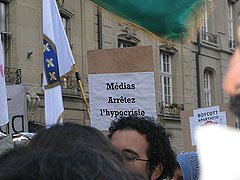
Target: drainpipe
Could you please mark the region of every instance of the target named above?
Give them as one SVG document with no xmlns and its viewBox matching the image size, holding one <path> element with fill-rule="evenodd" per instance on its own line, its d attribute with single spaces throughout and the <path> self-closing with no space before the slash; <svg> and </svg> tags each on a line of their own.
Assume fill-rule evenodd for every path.
<svg viewBox="0 0 240 180">
<path fill-rule="evenodd" d="M 196 61 L 196 67 L 197 83 L 197 92 L 198 108 L 202 107 L 201 106 L 201 96 L 200 91 L 201 93 L 200 84 L 200 78 L 199 63 L 199 57 L 201 53 L 201 49 L 200 38 L 200 30 L 197 34 L 197 46 Z"/>
<path fill-rule="evenodd" d="M 101 8 L 99 7 L 97 7 L 97 14 L 98 28 L 98 49 L 102 49 L 103 48 L 102 35 L 102 15 Z"/>
</svg>

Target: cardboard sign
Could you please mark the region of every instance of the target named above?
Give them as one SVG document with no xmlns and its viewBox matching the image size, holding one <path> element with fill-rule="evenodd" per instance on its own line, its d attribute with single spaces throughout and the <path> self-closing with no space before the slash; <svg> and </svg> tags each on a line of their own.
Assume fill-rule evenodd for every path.
<svg viewBox="0 0 240 180">
<path fill-rule="evenodd" d="M 9 134 L 14 134 L 22 132 L 28 132 L 27 112 L 26 94 L 24 85 L 8 85 L 7 88 L 8 107 L 9 125 Z M 0 132 L 6 133 L 6 125 L 2 125 L 4 126 L 0 126 Z"/>
<path fill-rule="evenodd" d="M 184 147 L 184 151 L 196 151 L 196 149 L 195 130 L 200 126 L 204 126 L 214 124 L 220 124 L 222 125 L 234 127 L 235 125 L 235 118 L 234 114 L 230 111 L 228 102 L 227 104 L 223 104 L 216 106 L 209 107 L 191 110 L 189 110 L 181 112 L 181 121 L 183 136 Z"/>
<path fill-rule="evenodd" d="M 124 48 L 88 51 L 88 72 L 90 105 L 91 123 L 92 126 L 101 130 L 107 130 L 111 123 L 111 121 L 119 117 L 132 115 L 143 116 L 151 116 L 155 118 L 157 117 L 156 109 L 155 86 L 154 77 L 153 54 L 151 45 L 144 47 Z"/>
</svg>

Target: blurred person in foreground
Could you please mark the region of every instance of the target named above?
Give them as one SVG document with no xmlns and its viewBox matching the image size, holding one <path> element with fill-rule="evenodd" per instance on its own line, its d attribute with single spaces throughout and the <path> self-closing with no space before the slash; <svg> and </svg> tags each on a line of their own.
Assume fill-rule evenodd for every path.
<svg viewBox="0 0 240 180">
<path fill-rule="evenodd" d="M 161 125 L 157 124 L 153 117 L 145 117 L 130 116 L 126 117 L 122 117 L 115 121 L 113 121 L 109 129 L 109 133 L 108 137 L 110 138 L 112 143 L 120 152 L 128 165 L 128 167 L 134 171 L 143 175 L 146 179 L 151 180 L 158 180 L 164 178 L 164 177 L 173 175 L 176 164 L 176 157 L 170 145 L 169 136 Z"/>
<path fill-rule="evenodd" d="M 237 115 L 240 115 L 240 52 L 239 48 L 237 49 L 236 49 L 230 61 L 227 72 L 226 77 L 225 77 L 223 86 L 225 91 L 231 96 L 231 108 L 233 112 Z"/>
<path fill-rule="evenodd" d="M 201 164 L 201 180 L 210 180 L 214 179 L 223 180 L 228 179 L 235 180 L 239 180 L 240 174 L 238 166 L 240 158 L 237 155 L 240 149 L 240 144 L 239 142 L 240 134 L 238 129 L 217 125 L 212 126 L 204 126 L 198 129 L 196 133 L 197 147 L 199 151 L 200 158 Z M 223 86 L 224 90 L 230 95 L 231 99 L 230 101 L 231 109 L 237 117 L 240 115 L 240 55 L 240 51 L 238 47 L 231 58 L 224 81 Z M 240 25 L 238 28 L 238 35 L 240 40 Z"/>
<path fill-rule="evenodd" d="M 10 150 L 9 152 L 0 157 L 0 179 L 3 180 L 91 180 L 116 180 L 137 180 L 135 179 L 143 180 L 143 177 L 132 172 L 126 168 L 120 154 L 115 149 L 110 142 L 101 132 L 94 128 L 73 124 L 58 124 L 42 131 L 35 136 L 33 138 L 26 146 Z"/>
</svg>

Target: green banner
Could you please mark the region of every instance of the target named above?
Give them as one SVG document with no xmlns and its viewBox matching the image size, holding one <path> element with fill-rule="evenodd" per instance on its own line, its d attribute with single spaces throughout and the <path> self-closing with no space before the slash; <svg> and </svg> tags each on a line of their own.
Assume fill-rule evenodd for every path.
<svg viewBox="0 0 240 180">
<path fill-rule="evenodd" d="M 164 39 L 171 40 L 181 40 L 187 37 L 191 31 L 195 28 L 201 16 L 201 11 L 205 10 L 204 8 L 206 4 L 210 2 L 209 0 L 90 0 L 92 1 L 101 7 L 114 14 L 124 19 L 137 25 Z"/>
</svg>

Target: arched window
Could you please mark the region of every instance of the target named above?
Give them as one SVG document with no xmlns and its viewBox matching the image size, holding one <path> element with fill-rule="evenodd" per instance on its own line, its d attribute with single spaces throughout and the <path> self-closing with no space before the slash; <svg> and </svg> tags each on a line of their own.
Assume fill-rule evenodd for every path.
<svg viewBox="0 0 240 180">
<path fill-rule="evenodd" d="M 212 104 L 212 93 L 211 93 L 213 85 L 213 76 L 212 78 L 213 74 L 212 71 L 208 69 L 205 69 L 204 74 L 204 105 L 207 106 L 211 106 Z"/>
</svg>

